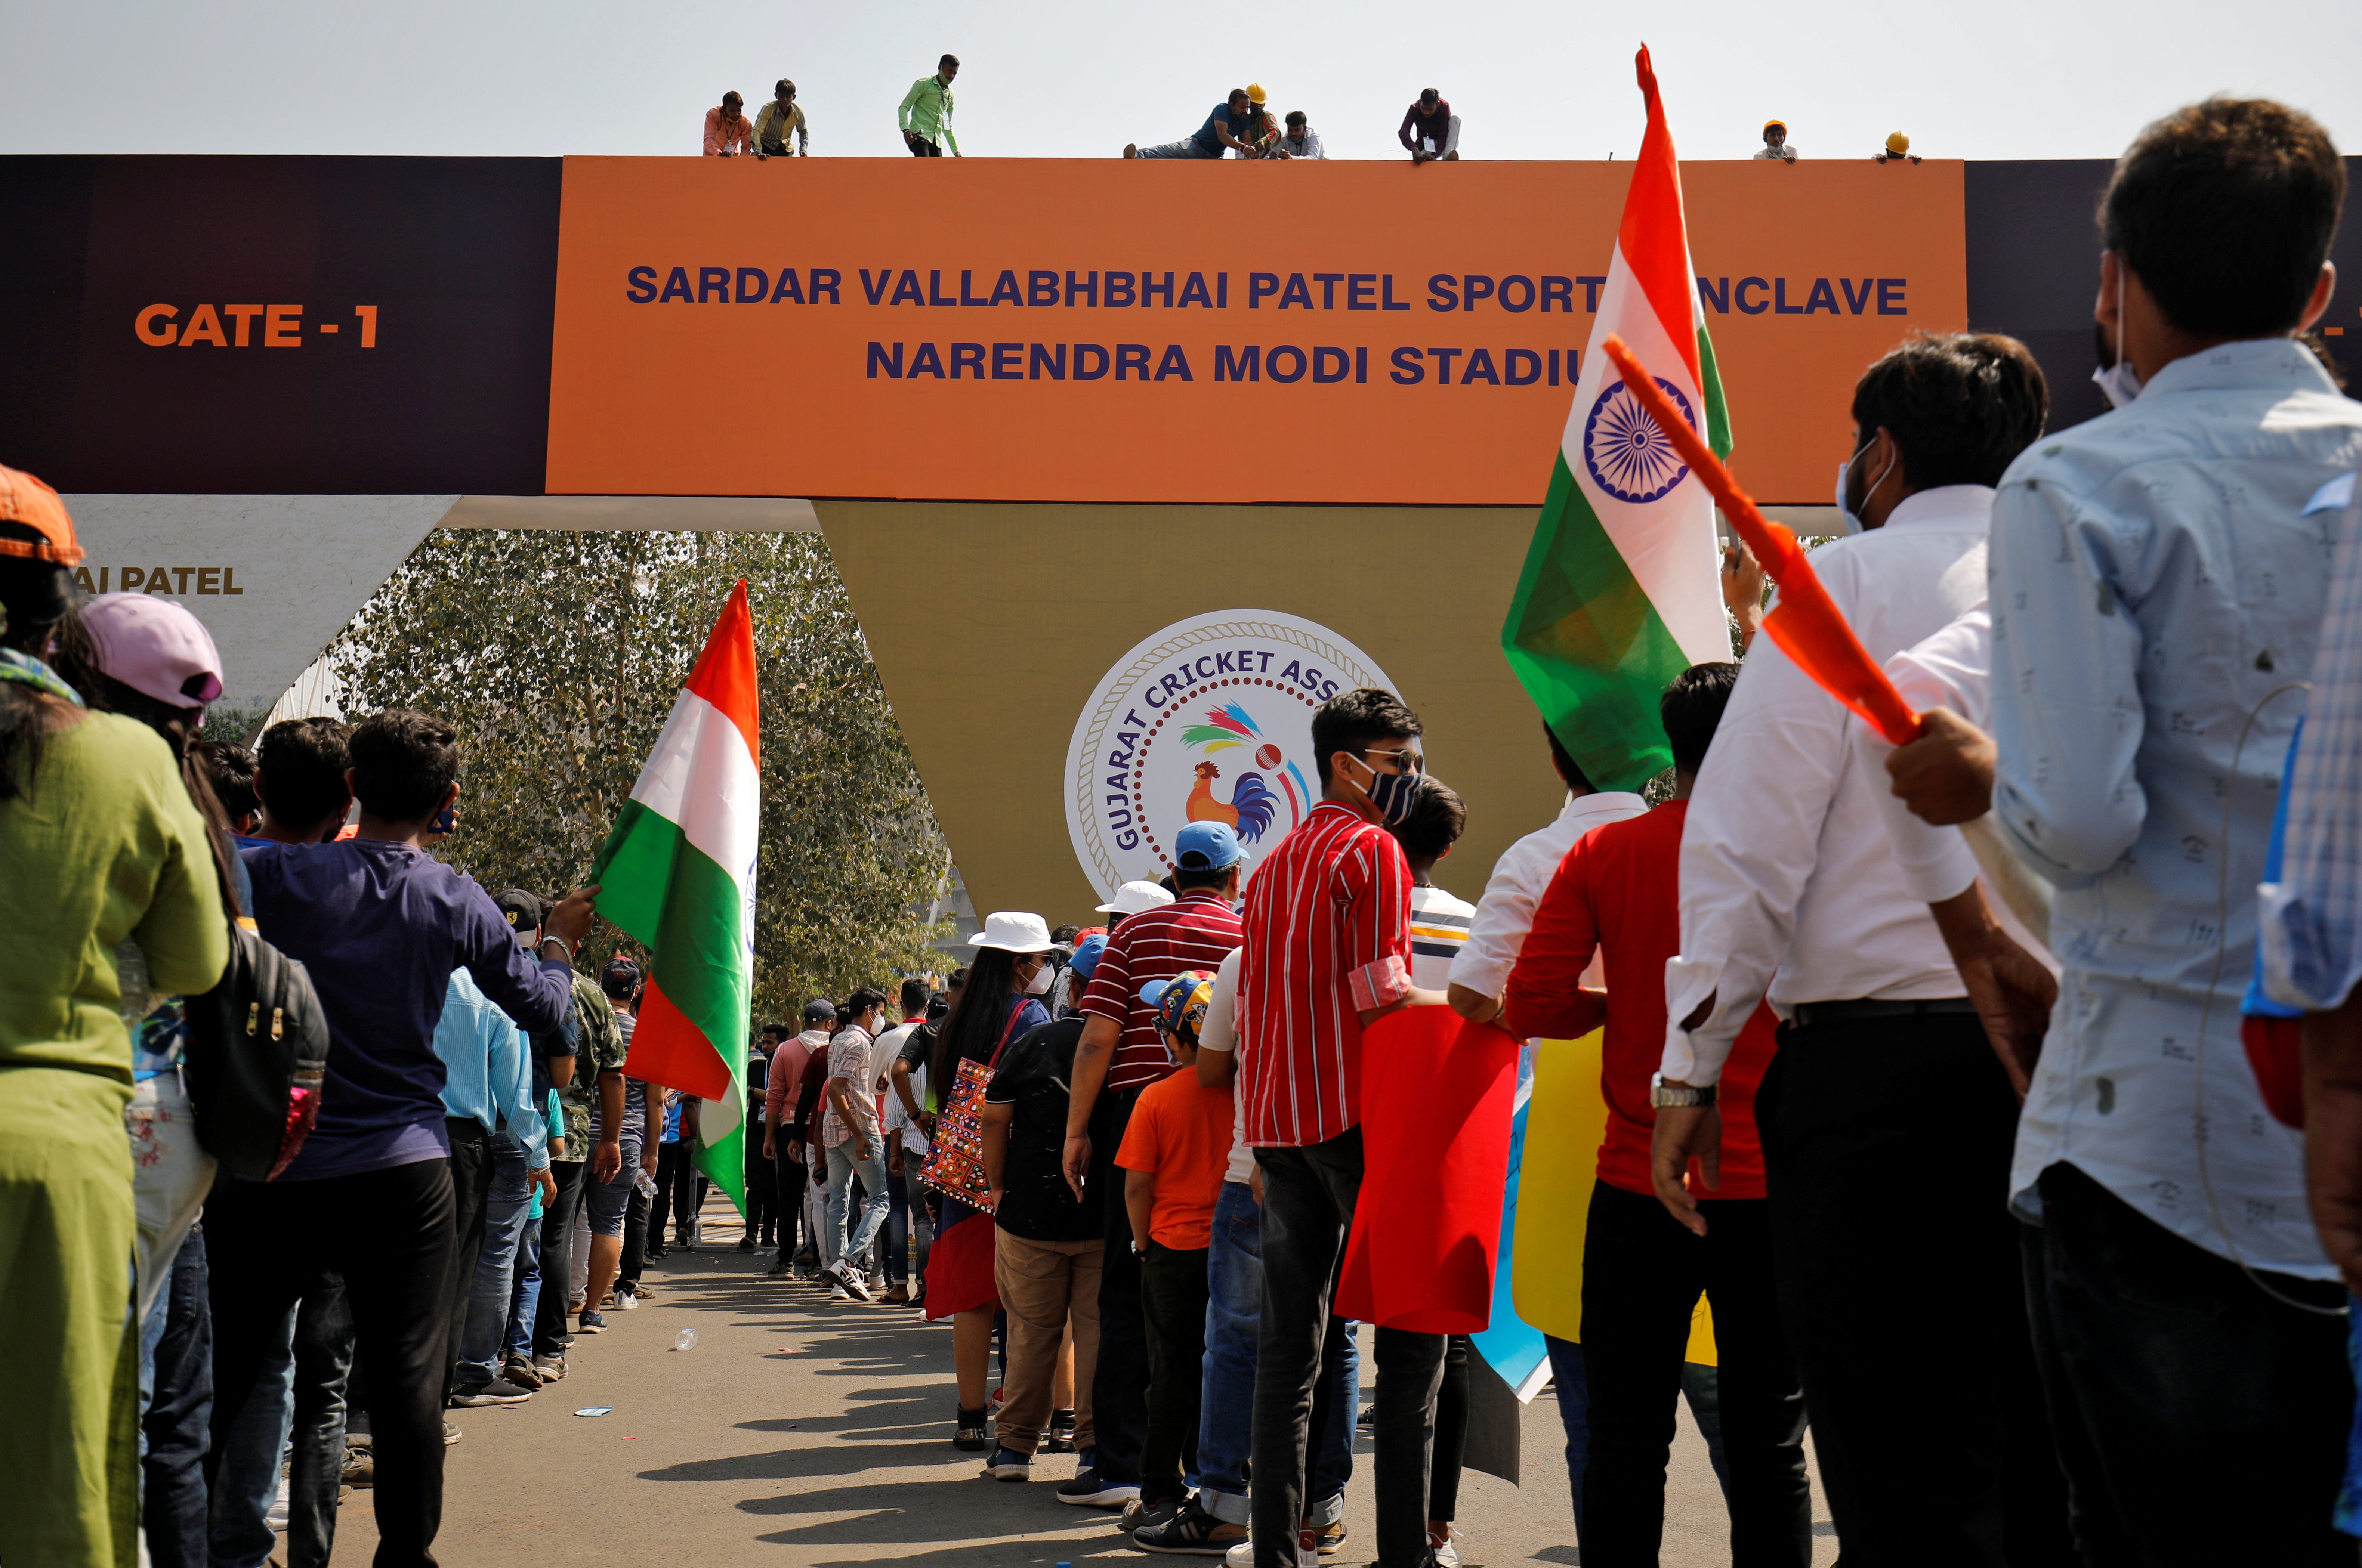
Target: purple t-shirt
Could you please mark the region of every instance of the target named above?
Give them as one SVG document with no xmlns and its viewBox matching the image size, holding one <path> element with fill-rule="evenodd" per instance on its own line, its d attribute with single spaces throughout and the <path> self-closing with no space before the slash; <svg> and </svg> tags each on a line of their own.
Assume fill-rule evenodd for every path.
<svg viewBox="0 0 2362 1568">
<path fill-rule="evenodd" d="M 317 1123 L 281 1181 L 348 1176 L 447 1155 L 443 1066 L 433 1043 L 454 968 L 467 968 L 486 996 L 529 1032 L 557 1029 L 568 1014 L 572 971 L 563 961 L 538 962 L 520 946 L 503 917 L 479 884 L 405 843 L 354 839 L 319 845 L 259 845 L 240 850 L 254 886 L 253 911 L 262 939 L 306 966 L 329 1026 L 331 1040 Z"/>
</svg>

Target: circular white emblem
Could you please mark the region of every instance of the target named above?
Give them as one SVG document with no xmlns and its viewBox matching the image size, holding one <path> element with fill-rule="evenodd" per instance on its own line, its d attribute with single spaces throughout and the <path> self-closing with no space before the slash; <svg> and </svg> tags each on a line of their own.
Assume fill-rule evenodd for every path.
<svg viewBox="0 0 2362 1568">
<path fill-rule="evenodd" d="M 1392 689 L 1385 673 L 1353 644 L 1319 624 L 1272 611 L 1239 610 L 1207 614 L 1167 626 L 1133 647 L 1104 676 L 1076 721 L 1065 769 L 1066 814 L 1076 853 L 1093 886 L 1109 897 L 1126 880 L 1157 880 L 1171 872 L 1173 835 L 1192 821 L 1220 821 L 1234 827 L 1252 867 L 1311 810 L 1319 794 L 1309 734 L 1313 712 L 1338 693 L 1366 685 Z"/>
<path fill-rule="evenodd" d="M 1689 473 L 1670 441 L 1621 381 L 1613 381 L 1596 400 L 1586 420 L 1584 436 L 1584 461 L 1595 483 L 1615 499 L 1630 503 L 1651 502 L 1669 493 Z M 1684 394 L 1670 381 L 1656 377 L 1656 382 L 1694 430 L 1697 421 Z"/>
</svg>

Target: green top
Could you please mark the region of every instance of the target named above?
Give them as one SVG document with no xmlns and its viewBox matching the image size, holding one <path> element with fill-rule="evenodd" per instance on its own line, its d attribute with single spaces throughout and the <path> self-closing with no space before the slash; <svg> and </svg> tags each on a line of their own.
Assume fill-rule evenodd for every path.
<svg viewBox="0 0 2362 1568">
<path fill-rule="evenodd" d="M 590 1157 L 591 1116 L 598 1101 L 598 1077 L 602 1069 L 622 1067 L 627 1059 L 627 1045 L 612 1007 L 598 985 L 578 973 L 572 980 L 573 1006 L 578 1027 L 574 1075 L 568 1086 L 557 1091 L 563 1110 L 567 1159 L 579 1162 Z"/>
<path fill-rule="evenodd" d="M 146 956 L 151 988 L 160 994 L 198 994 L 216 985 L 228 960 L 228 928 L 204 824 L 165 742 L 144 724 L 118 715 L 86 712 L 50 735 L 30 792 L 0 801 L 0 884 L 19 916 L 0 950 L 0 1067 L 35 1066 L 81 1069 L 132 1082 L 130 1041 L 122 1018 L 116 947 L 132 937 Z"/>
<path fill-rule="evenodd" d="M 945 147 L 956 154 L 959 149 L 951 126 L 955 94 L 933 74 L 916 81 L 900 105 L 899 121 L 901 129 L 916 134 L 921 139 Z"/>
</svg>

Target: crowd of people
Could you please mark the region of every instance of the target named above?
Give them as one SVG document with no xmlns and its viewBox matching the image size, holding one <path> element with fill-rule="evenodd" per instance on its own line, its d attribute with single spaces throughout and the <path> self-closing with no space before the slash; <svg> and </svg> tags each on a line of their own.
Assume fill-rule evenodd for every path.
<svg viewBox="0 0 2362 1568">
<path fill-rule="evenodd" d="M 1551 1052 L 1597 1030 L 1607 1132 L 1595 1150 L 1534 1130 L 1525 1157 L 1584 1169 L 1582 1338 L 1548 1343 L 1584 1561 L 1654 1563 L 1677 1404 L 1687 1397 L 1716 1462 L 1737 1562 L 1804 1566 L 1813 1555 L 1805 1430 L 1848 1560 L 1863 1564 L 2352 1563 L 2362 1515 L 2350 1353 L 2362 1268 L 2362 412 L 2301 338 L 2327 309 L 2345 171 L 2321 126 L 2276 103 L 2210 99 L 2146 128 L 2107 189 L 2095 333 L 2109 415 L 2050 432 L 2048 387 L 2024 346 L 1993 334 L 1914 335 L 1860 373 L 1819 581 L 1925 722 L 1899 748 L 1838 702 L 1777 638 L 1754 638 L 1760 580 L 1726 572 L 1742 661 L 1697 664 L 1661 694 L 1669 775 L 1654 803 L 1585 776 L 1580 710 L 1542 725 L 1565 807 L 1504 854 L 1473 906 L 1433 885 L 1468 810 L 1424 765 L 1421 718 L 1386 690 L 1341 692 L 1312 717 L 1319 803 L 1253 867 L 1228 825 L 1195 822 L 1175 836 L 1169 878 L 1124 885 L 1091 928 L 996 911 L 940 995 L 923 976 L 817 999 L 749 1048 L 745 1249 L 838 1300 L 904 1304 L 953 1327 L 952 1445 L 1007 1484 L 1072 1451 L 1058 1502 L 1114 1511 L 1137 1549 L 1290 1568 L 1340 1551 L 1359 1419 L 1356 1331 L 1335 1309 L 1365 1172 L 1432 1152 L 1363 1144 L 1364 1035 L 1403 1009 L 1441 1008 Z M 641 1260 L 697 1243 L 696 1105 L 632 1075 L 638 964 L 576 969 L 595 890 L 489 894 L 431 853 L 455 819 L 461 751 L 450 726 L 417 712 L 273 725 L 251 756 L 199 733 L 223 674 L 204 627 L 169 600 L 75 591 L 72 522 L 39 480 L 0 471 L 0 885 L 38 906 L 0 965 L 0 1562 L 259 1563 L 283 1472 L 290 1562 L 326 1561 L 340 1475 L 374 1481 L 381 1563 L 431 1563 L 451 1408 L 522 1401 L 566 1374 L 568 1346 L 646 1295 Z M 1469 1342 L 1383 1325 L 1373 1330 L 1375 1560 L 1385 1568 L 1450 1564 L 1472 1423 Z M 1712 1303 L 1716 1366 L 1684 1359 L 1698 1299 Z M 1556 1240 L 1529 1206 L 1519 1244 Z"/>
</svg>

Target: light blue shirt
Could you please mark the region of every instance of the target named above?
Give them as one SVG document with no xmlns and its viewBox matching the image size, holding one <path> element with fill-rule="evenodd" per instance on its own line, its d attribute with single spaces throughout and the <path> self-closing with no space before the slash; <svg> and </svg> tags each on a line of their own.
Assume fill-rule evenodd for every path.
<svg viewBox="0 0 2362 1568">
<path fill-rule="evenodd" d="M 2066 973 L 2019 1129 L 2010 1191 L 2021 1213 L 2039 1213 L 2033 1185 L 2050 1164 L 2069 1162 L 2166 1229 L 2215 1253 L 2302 1277 L 2334 1278 L 2306 1212 L 2300 1136 L 2268 1115 L 2239 1043 L 2239 997 L 2253 966 L 2257 902 L 2282 758 L 2302 704 L 2286 687 L 2311 670 L 2334 539 L 2334 514 L 2302 515 L 2319 488 L 2362 459 L 2362 405 L 2343 397 L 2303 346 L 2277 339 L 2232 343 L 2171 362 L 2129 406 L 2039 442 L 2014 462 L 1995 497 L 1990 547 L 1996 824 L 2025 860 L 2058 885 L 2050 938 Z"/>
<path fill-rule="evenodd" d="M 471 975 L 464 968 L 454 970 L 448 979 L 446 1003 L 434 1037 L 434 1049 L 447 1069 L 442 1101 L 448 1116 L 474 1119 L 491 1135 L 505 1131 L 528 1154 L 532 1170 L 546 1167 L 548 1130 L 541 1108 L 535 1103 L 525 1034 L 481 991 Z"/>
</svg>

